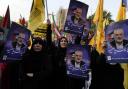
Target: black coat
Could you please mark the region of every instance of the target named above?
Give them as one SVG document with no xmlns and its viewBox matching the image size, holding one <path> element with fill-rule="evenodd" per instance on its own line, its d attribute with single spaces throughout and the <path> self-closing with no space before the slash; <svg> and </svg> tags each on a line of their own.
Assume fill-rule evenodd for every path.
<svg viewBox="0 0 128 89">
<path fill-rule="evenodd" d="M 66 48 L 64 48 L 64 49 L 59 47 L 58 49 L 57 47 L 54 55 L 54 62 L 53 60 L 54 69 L 53 74 L 54 72 L 54 77 L 55 89 L 65 89 L 66 85 L 66 64 L 64 58 L 65 60 L 66 52 Z"/>
<path fill-rule="evenodd" d="M 23 67 L 23 72 L 26 73 L 34 73 L 35 74 L 41 72 L 41 69 L 42 65 L 45 66 L 46 65 L 45 61 L 46 61 L 46 58 L 44 54 L 42 53 L 36 53 L 29 51 L 31 52 L 26 53 L 23 57 L 22 65 Z M 45 65 L 43 65 L 44 63 Z"/>
<path fill-rule="evenodd" d="M 23 80 L 27 83 L 23 85 L 25 86 L 23 87 L 28 86 L 27 88 L 24 89 L 30 88 L 35 89 L 39 89 L 49 86 L 49 85 L 51 81 L 50 82 L 52 70 L 52 63 L 50 55 L 46 54 L 47 52 L 46 53 L 42 52 L 37 53 L 35 52 L 30 51 L 28 52 L 23 56 L 22 66 L 23 74 L 23 78 L 22 76 Z M 26 75 L 28 73 L 33 73 L 34 76 L 31 78 Z M 28 82 L 32 82 L 30 83 L 28 85 Z M 47 89 L 49 88 L 44 88 Z"/>
<path fill-rule="evenodd" d="M 65 57 L 66 57 L 66 48 L 63 49 L 63 48 L 57 48 L 56 53 L 55 53 L 55 57 L 54 60 L 55 60 L 55 70 L 56 70 L 56 72 L 59 72 L 59 74 L 62 74 L 62 75 L 66 73 L 66 63 L 65 63 Z M 58 73 L 57 74 L 58 74 Z"/>
<path fill-rule="evenodd" d="M 52 61 L 53 63 L 52 59 L 52 55 L 50 55 L 54 52 L 52 52 L 53 50 L 51 51 L 52 46 L 51 37 L 51 25 L 49 24 L 47 29 L 46 42 L 46 43 L 41 41 L 40 43 L 42 44 L 44 49 L 40 52 L 34 52 L 32 48 L 30 51 L 26 52 L 26 53 L 23 57 L 22 66 L 23 72 L 23 76 L 24 74 L 23 78 L 25 81 L 25 89 L 50 89 L 52 86 L 52 74 L 53 68 L 52 63 L 53 65 Z M 27 77 L 26 79 L 26 73 L 32 73 L 35 75 L 31 78 Z M 29 82 L 30 80 L 30 84 Z M 34 42 L 33 43 L 34 45 Z M 26 87 L 27 86 L 29 87 Z"/>
</svg>

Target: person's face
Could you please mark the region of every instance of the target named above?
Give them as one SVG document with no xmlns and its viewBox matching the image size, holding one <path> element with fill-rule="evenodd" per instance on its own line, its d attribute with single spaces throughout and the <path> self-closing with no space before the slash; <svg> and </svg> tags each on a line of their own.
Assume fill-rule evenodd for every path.
<svg viewBox="0 0 128 89">
<path fill-rule="evenodd" d="M 23 34 L 19 34 L 19 36 L 17 38 L 17 43 L 20 45 L 22 45 L 25 38 L 25 35 Z"/>
<path fill-rule="evenodd" d="M 40 52 L 42 50 L 43 46 L 41 44 L 37 43 L 33 45 L 33 50 L 36 52 Z"/>
<path fill-rule="evenodd" d="M 76 51 L 75 54 L 75 60 L 78 64 L 79 63 L 81 62 L 83 58 L 83 54 L 82 51 Z"/>
<path fill-rule="evenodd" d="M 114 30 L 114 38 L 117 43 L 122 43 L 123 42 L 124 34 L 124 33 L 122 29 L 117 29 L 119 30 Z"/>
<path fill-rule="evenodd" d="M 67 40 L 64 38 L 63 37 L 60 41 L 60 44 L 61 48 L 66 48 L 67 46 Z"/>
<path fill-rule="evenodd" d="M 77 8 L 74 12 L 76 20 L 77 19 L 81 18 L 82 13 L 82 9 L 80 8 Z"/>
</svg>

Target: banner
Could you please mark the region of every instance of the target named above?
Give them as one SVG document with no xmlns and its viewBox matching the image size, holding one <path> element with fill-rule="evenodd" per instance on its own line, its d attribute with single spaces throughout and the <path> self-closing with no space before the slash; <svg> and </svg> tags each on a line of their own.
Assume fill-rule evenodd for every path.
<svg viewBox="0 0 128 89">
<path fill-rule="evenodd" d="M 31 9 L 29 20 L 28 25 L 28 30 L 29 28 L 32 32 L 33 34 L 34 32 L 43 22 L 45 18 L 45 9 L 44 0 L 33 0 L 33 3 Z"/>
<path fill-rule="evenodd" d="M 80 36 L 83 32 L 84 27 L 85 28 L 87 23 L 86 18 L 88 9 L 88 5 L 85 4 L 81 2 L 75 0 L 71 0 L 68 11 L 66 20 L 64 28 L 64 31 L 70 33 L 76 34 L 80 34 Z"/>
<path fill-rule="evenodd" d="M 128 26 L 128 19 L 126 20 L 124 20 L 110 24 L 106 29 L 106 33 L 105 31 L 106 35 L 107 45 L 106 54 L 108 62 L 112 62 L 127 63 L 128 61 L 128 28 L 127 30 Z"/>
<path fill-rule="evenodd" d="M 3 60 L 20 60 L 22 56 L 23 52 L 24 54 L 28 46 L 28 42 L 30 37 L 30 31 L 26 28 L 14 22 L 12 22 L 11 28 L 8 33 L 5 45 L 4 50 Z"/>
<path fill-rule="evenodd" d="M 85 48 L 80 45 L 70 45 L 67 50 L 66 58 L 65 58 L 67 66 L 67 72 L 68 76 L 72 77 L 81 78 L 88 78 L 88 73 L 90 61 L 90 57 L 88 51 L 88 47 L 85 47 Z"/>
</svg>

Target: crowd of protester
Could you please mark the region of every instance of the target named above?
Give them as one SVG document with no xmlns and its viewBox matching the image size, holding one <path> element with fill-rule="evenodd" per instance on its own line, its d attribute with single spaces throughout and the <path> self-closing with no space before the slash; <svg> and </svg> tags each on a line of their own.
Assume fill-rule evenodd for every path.
<svg viewBox="0 0 128 89">
<path fill-rule="evenodd" d="M 61 37 L 58 41 L 58 46 L 55 46 L 51 39 L 51 24 L 48 24 L 46 41 L 41 39 L 42 38 L 36 37 L 38 38 L 33 38 L 32 47 L 25 52 L 22 57 L 22 60 L 12 61 L 5 61 L 0 63 L 0 65 L 4 65 L 5 67 L 0 78 L 0 89 L 87 89 L 85 88 L 92 89 L 124 89 L 123 83 L 124 77 L 124 72 L 119 63 L 113 64 L 107 63 L 106 61 L 105 54 L 99 54 L 94 47 L 89 46 L 90 48 L 90 55 L 91 53 L 90 64 L 91 76 L 88 78 L 92 80 L 90 86 L 86 87 L 86 81 L 88 81 L 89 80 L 78 78 L 70 77 L 67 75 L 66 68 L 66 64 L 64 59 L 65 59 L 67 47 L 68 45 L 68 41 L 66 37 Z M 81 38 L 80 36 L 76 36 L 75 43 L 76 44 L 80 44 Z M 0 42 L 0 51 L 3 50 L 4 42 Z"/>
</svg>

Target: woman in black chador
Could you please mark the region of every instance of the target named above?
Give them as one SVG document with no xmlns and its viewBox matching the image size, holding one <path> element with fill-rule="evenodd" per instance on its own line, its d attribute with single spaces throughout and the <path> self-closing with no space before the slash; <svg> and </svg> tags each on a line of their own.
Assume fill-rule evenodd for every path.
<svg viewBox="0 0 128 89">
<path fill-rule="evenodd" d="M 50 80 L 51 69 L 52 65 L 51 67 L 51 59 L 48 57 L 47 52 L 45 49 L 46 49 L 46 42 L 39 38 L 36 38 L 33 43 L 32 46 L 31 50 L 27 52 L 26 53 L 23 57 L 23 60 L 22 65 L 23 69 L 24 81 L 22 87 L 23 85 L 23 89 L 38 89 L 42 88 L 45 89 L 49 89 L 48 87 L 50 83 L 50 82 L 49 78 Z"/>
<path fill-rule="evenodd" d="M 52 57 L 50 53 L 51 53 L 51 43 L 52 45 L 51 38 L 51 24 L 49 20 L 48 21 L 48 26 L 46 36 L 46 41 L 45 41 L 40 38 L 35 38 L 32 45 L 31 50 L 28 51 L 24 54 L 22 64 L 22 72 L 23 70 L 22 76 L 23 74 L 22 78 L 23 82 L 21 84 L 22 89 L 51 89 L 53 81 L 52 83 L 52 75 L 53 77 L 52 72 L 53 70 L 52 63 L 53 65 L 52 61 Z"/>
<path fill-rule="evenodd" d="M 65 89 L 66 85 L 66 66 L 65 59 L 67 47 L 68 42 L 66 38 L 65 37 L 61 37 L 59 41 L 58 48 L 56 48 L 56 52 L 54 56 L 54 74 L 55 78 L 54 76 L 55 80 L 54 78 L 55 82 L 55 88 L 58 89 Z"/>
</svg>

